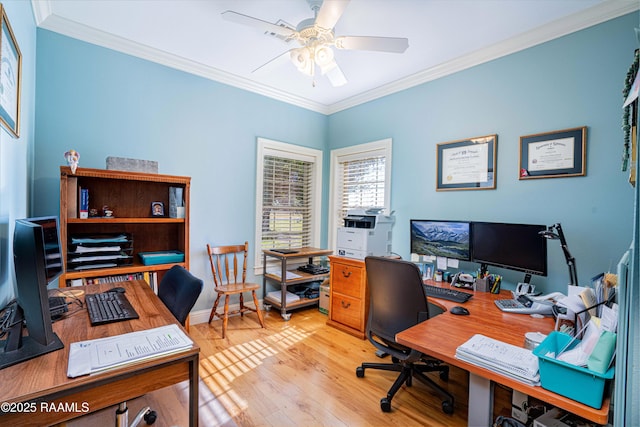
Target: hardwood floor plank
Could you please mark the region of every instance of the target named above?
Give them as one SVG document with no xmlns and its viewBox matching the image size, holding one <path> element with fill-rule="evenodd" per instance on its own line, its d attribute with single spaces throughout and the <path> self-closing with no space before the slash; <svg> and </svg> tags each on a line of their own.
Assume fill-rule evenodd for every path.
<svg viewBox="0 0 640 427">
<path fill-rule="evenodd" d="M 351 427 L 356 426 L 467 426 L 468 373 L 451 366 L 449 382 L 443 383 L 435 373 L 429 376 L 455 396 L 455 411 L 453 415 L 445 415 L 441 409 L 442 397 L 416 379 L 411 387 L 403 385 L 392 401 L 392 411 L 386 414 L 380 410 L 380 399 L 385 396 L 398 373 L 367 370 L 364 378 L 358 378 L 354 370 L 363 362 L 386 362 L 375 355 L 375 348 L 368 342 L 327 326 L 327 317 L 314 308 L 293 311 L 290 321 L 285 322 L 277 311 L 265 312 L 266 329 L 260 328 L 255 319 L 236 316 L 229 319 L 227 338 L 223 340 L 220 335 L 220 322 L 190 325 L 190 335 L 201 347 L 200 378 L 200 426 L 212 427 L 253 426 L 259 427 L 310 426 Z M 147 395 L 128 403 L 132 419 L 138 409 L 147 404 L 160 413 L 156 426 L 187 426 L 188 387 L 186 382 Z M 115 407 L 68 422 L 69 427 L 112 425 Z M 496 386 L 495 411 L 504 415 L 510 413 L 510 391 Z"/>
</svg>

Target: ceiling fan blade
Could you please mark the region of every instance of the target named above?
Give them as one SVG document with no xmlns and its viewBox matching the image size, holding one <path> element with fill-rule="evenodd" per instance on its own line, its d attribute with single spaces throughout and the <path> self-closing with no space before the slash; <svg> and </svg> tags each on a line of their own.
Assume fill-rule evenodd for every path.
<svg viewBox="0 0 640 427">
<path fill-rule="evenodd" d="M 337 67 L 326 73 L 326 75 L 331 84 L 335 87 L 339 87 L 344 85 L 348 82 L 345 76 L 339 67 Z"/>
<path fill-rule="evenodd" d="M 339 49 L 377 51 L 397 53 L 402 53 L 409 47 L 407 38 L 363 36 L 343 36 L 335 38 L 335 47 Z"/>
<path fill-rule="evenodd" d="M 350 0 L 324 0 L 321 7 L 318 11 L 315 23 L 318 27 L 325 29 L 333 29 L 337 22 L 343 14 L 344 10 L 349 4 Z"/>
<path fill-rule="evenodd" d="M 273 69 L 279 65 L 285 62 L 290 62 L 290 54 L 291 50 L 288 50 L 283 53 L 275 57 L 257 68 L 251 72 L 254 73 L 260 70 Z"/>
<path fill-rule="evenodd" d="M 326 76 L 332 85 L 332 86 L 337 87 L 341 86 L 347 83 L 346 77 L 340 68 L 334 60 L 332 63 L 322 68 L 322 74 Z"/>
<path fill-rule="evenodd" d="M 222 17 L 227 20 L 236 23 L 253 27 L 274 35 L 277 34 L 285 37 L 289 37 L 295 34 L 296 31 L 288 27 L 274 24 L 255 18 L 232 11 L 222 12 Z"/>
</svg>

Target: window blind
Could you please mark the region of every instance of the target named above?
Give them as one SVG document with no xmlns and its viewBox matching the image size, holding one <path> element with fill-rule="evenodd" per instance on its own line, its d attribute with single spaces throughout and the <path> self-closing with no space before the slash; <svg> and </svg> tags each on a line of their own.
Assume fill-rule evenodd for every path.
<svg viewBox="0 0 640 427">
<path fill-rule="evenodd" d="M 382 155 L 375 156 L 340 162 L 339 185 L 339 191 L 342 195 L 339 211 L 340 211 L 340 219 L 344 219 L 349 209 L 362 209 L 375 207 L 382 208 L 385 206 L 385 177 L 386 157 Z"/>
<path fill-rule="evenodd" d="M 261 249 L 299 247 L 310 246 L 312 226 L 312 184 L 313 163 L 294 159 L 265 155 L 263 162 L 262 238 Z"/>
</svg>

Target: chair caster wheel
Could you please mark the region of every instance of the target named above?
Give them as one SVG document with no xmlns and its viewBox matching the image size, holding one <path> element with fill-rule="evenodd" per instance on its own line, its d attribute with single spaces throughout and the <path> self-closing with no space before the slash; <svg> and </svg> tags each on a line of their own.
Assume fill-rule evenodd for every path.
<svg viewBox="0 0 640 427">
<path fill-rule="evenodd" d="M 157 412 L 152 410 L 146 413 L 143 418 L 147 425 L 151 425 L 154 424 L 157 419 Z"/>
<path fill-rule="evenodd" d="M 386 398 L 382 398 L 380 401 L 381 410 L 384 412 L 390 412 L 391 410 L 391 402 L 388 398 L 384 397 Z"/>
<path fill-rule="evenodd" d="M 356 376 L 359 378 L 363 378 L 364 376 L 364 368 L 361 367 L 361 366 L 356 368 Z"/>
<path fill-rule="evenodd" d="M 289 321 L 291 317 L 291 313 L 281 314 L 282 318 L 286 321 Z"/>
<path fill-rule="evenodd" d="M 453 403 L 449 401 L 443 401 L 442 404 L 442 409 L 444 413 L 449 415 L 453 414 L 454 410 Z"/>
<path fill-rule="evenodd" d="M 448 382 L 449 378 L 449 373 L 446 371 L 442 371 L 441 373 L 440 371 L 439 377 L 442 381 L 447 382 Z"/>
</svg>

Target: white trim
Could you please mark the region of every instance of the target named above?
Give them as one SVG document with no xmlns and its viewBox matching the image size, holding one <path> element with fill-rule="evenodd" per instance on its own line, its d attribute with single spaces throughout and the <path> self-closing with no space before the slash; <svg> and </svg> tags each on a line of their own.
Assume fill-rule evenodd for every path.
<svg viewBox="0 0 640 427">
<path fill-rule="evenodd" d="M 384 208 L 387 214 L 391 214 L 391 180 L 392 158 L 392 138 L 389 138 L 347 147 L 344 148 L 331 150 L 330 157 L 329 209 L 328 222 L 328 247 L 336 252 L 337 229 L 340 225 L 335 222 L 338 214 L 337 209 L 341 202 L 336 198 L 340 196 L 336 193 L 336 174 L 339 169 L 339 163 L 343 161 L 361 158 L 372 152 L 383 151 L 386 160 L 385 175 L 385 204 Z"/>
<path fill-rule="evenodd" d="M 311 245 L 315 247 L 320 247 L 322 184 L 322 170 L 323 152 L 320 150 L 258 137 L 257 140 L 256 173 L 256 187 L 255 236 L 254 253 L 255 257 L 254 264 L 254 275 L 263 275 L 261 241 L 263 186 L 263 160 L 265 155 L 272 154 L 281 157 L 307 161 L 313 163 L 313 187 L 312 212 L 313 218 L 311 230 Z"/>
<path fill-rule="evenodd" d="M 560 19 L 511 39 L 431 68 L 330 105 L 321 104 L 268 86 L 258 84 L 247 79 L 156 49 L 78 23 L 53 14 L 50 0 L 31 0 L 35 20 L 38 27 L 52 31 L 80 40 L 138 57 L 245 90 L 326 115 L 331 114 L 413 87 L 531 47 L 636 11 L 640 8 L 639 1 L 621 0 L 608 0 L 574 15 Z"/>
</svg>

